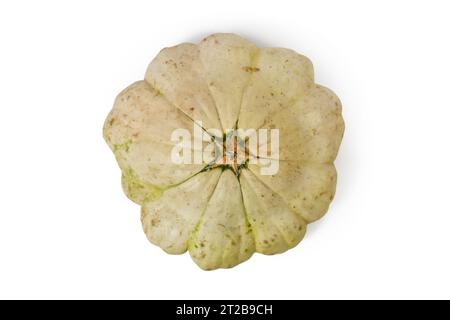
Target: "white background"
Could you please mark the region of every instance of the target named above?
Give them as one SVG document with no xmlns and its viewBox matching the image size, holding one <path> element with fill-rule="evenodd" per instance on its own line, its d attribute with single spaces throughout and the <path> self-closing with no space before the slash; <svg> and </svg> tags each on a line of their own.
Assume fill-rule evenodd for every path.
<svg viewBox="0 0 450 320">
<path fill-rule="evenodd" d="M 447 1 L 154 1 L 111 1 L 2 1 L 0 5 L 0 298 L 255 298 L 450 298 L 450 227 L 449 192 L 450 82 L 449 5 Z M 129 201 L 121 191 L 119 169 L 101 134 L 102 125 L 117 93 L 132 82 L 142 78 L 147 65 L 161 48 L 186 41 L 198 41 L 212 32 L 235 32 L 263 46 L 289 47 L 307 55 L 314 63 L 317 82 L 333 89 L 342 100 L 346 131 L 336 164 L 339 175 L 337 194 L 328 214 L 310 227 L 305 240 L 296 248 L 277 256 L 254 255 L 252 259 L 232 269 L 204 272 L 193 263 L 188 255 L 171 256 L 149 243 L 141 229 L 138 206 Z"/>
</svg>

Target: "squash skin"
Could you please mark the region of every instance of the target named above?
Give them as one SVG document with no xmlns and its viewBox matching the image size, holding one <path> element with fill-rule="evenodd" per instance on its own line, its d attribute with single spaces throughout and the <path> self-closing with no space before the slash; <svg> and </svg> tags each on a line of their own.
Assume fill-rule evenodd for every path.
<svg viewBox="0 0 450 320">
<path fill-rule="evenodd" d="M 125 194 L 133 201 L 141 206 L 141 219 L 144 231 L 149 241 L 171 254 L 181 254 L 188 251 L 196 264 L 204 270 L 233 267 L 249 259 L 253 253 L 276 254 L 293 248 L 304 238 L 308 224 L 321 218 L 327 211 L 336 191 L 337 174 L 333 163 L 337 155 L 344 131 L 341 102 L 332 91 L 314 82 L 313 66 L 309 59 L 292 50 L 280 48 L 258 48 L 250 42 L 234 34 L 212 34 L 197 44 L 186 43 L 162 50 L 148 67 L 144 79 L 129 86 L 119 94 L 103 126 L 103 137 L 113 152 L 122 171 L 122 184 Z M 176 143 L 171 140 L 171 133 L 180 127 L 193 135 L 196 129 L 204 129 L 212 137 L 211 128 L 225 134 L 236 128 L 277 129 L 280 135 L 279 156 L 272 159 L 279 162 L 278 173 L 271 175 L 261 175 L 262 164 L 248 163 L 237 171 L 225 166 L 211 166 L 206 162 L 194 164 L 175 164 L 170 160 L 171 150 Z M 206 142 L 202 140 L 192 144 L 187 151 L 200 157 Z M 266 145 L 271 146 L 270 138 Z"/>
</svg>

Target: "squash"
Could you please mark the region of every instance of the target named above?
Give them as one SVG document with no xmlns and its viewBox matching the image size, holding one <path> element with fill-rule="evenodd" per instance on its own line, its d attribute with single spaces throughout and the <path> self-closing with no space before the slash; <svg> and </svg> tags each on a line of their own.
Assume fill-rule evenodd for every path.
<svg viewBox="0 0 450 320">
<path fill-rule="evenodd" d="M 254 252 L 266 254 L 277 254 L 294 247 L 303 239 L 308 224 L 322 217 L 326 212 L 335 194 L 336 182 L 336 171 L 333 164 L 340 145 L 344 129 L 340 101 L 332 91 L 314 82 L 313 68 L 309 59 L 291 50 L 279 48 L 258 48 L 252 43 L 234 34 L 212 34 L 197 44 L 186 43 L 163 49 L 149 65 L 144 79 L 129 86 L 118 95 L 103 127 L 104 138 L 113 152 L 122 171 L 122 185 L 127 196 L 141 206 L 141 219 L 144 231 L 149 241 L 171 254 L 181 254 L 188 251 L 195 262 L 203 269 L 230 268 L 250 258 Z M 183 155 L 182 159 L 174 160 L 174 155 Z"/>
</svg>

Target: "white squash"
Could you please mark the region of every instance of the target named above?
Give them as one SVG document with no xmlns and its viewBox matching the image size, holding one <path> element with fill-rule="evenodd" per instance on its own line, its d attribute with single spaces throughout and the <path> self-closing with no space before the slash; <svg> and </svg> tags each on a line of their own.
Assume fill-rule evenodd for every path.
<svg viewBox="0 0 450 320">
<path fill-rule="evenodd" d="M 334 163 L 344 130 L 340 101 L 332 91 L 314 83 L 312 64 L 307 58 L 291 50 L 278 48 L 258 48 L 250 42 L 234 34 L 212 34 L 197 45 L 188 43 L 163 49 L 150 64 L 143 80 L 136 82 L 119 94 L 104 126 L 104 137 L 116 157 L 122 172 L 122 185 L 127 196 L 142 207 L 141 221 L 148 239 L 168 253 L 179 254 L 189 251 L 194 261 L 205 270 L 232 267 L 248 259 L 255 252 L 266 254 L 280 253 L 297 245 L 305 235 L 307 225 L 324 215 L 335 193 L 336 173 Z M 278 135 L 269 137 L 268 141 L 258 140 L 256 154 L 248 148 L 249 136 L 239 139 L 231 136 L 237 129 L 278 130 Z M 198 160 L 191 163 L 173 162 L 174 147 Z M 181 145 L 173 139 L 173 132 L 180 129 L 193 138 L 193 142 Z M 265 174 L 263 169 L 271 161 L 276 162 L 276 172 Z M 206 161 L 205 150 L 206 145 L 213 145 L 212 161 Z M 224 162 L 224 153 L 231 155 L 231 162 Z M 257 154 L 267 149 L 267 154 Z M 279 150 L 274 149 L 277 141 Z"/>
</svg>

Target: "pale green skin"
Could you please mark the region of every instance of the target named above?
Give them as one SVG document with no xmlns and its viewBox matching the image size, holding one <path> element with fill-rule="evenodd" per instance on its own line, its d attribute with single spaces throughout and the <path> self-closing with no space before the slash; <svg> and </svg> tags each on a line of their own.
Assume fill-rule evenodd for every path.
<svg viewBox="0 0 450 320">
<path fill-rule="evenodd" d="M 104 137 L 116 157 L 122 172 L 122 187 L 130 199 L 142 206 L 141 217 L 144 230 L 149 240 L 170 254 L 181 254 L 188 250 L 194 261 L 205 270 L 232 267 L 250 258 L 253 253 L 274 254 L 283 252 L 297 245 L 304 237 L 307 224 L 324 216 L 335 193 L 336 173 L 333 163 L 342 138 L 344 127 L 339 99 L 332 91 L 314 83 L 312 64 L 307 58 L 291 50 L 278 48 L 258 48 L 250 42 L 234 34 L 213 34 L 197 45 L 188 43 L 163 49 L 149 65 L 144 80 L 136 82 L 119 94 L 104 126 Z M 170 151 L 174 144 L 170 139 L 171 131 L 181 127 L 193 132 L 193 120 L 201 120 L 204 128 L 219 128 L 225 133 L 237 124 L 239 128 L 276 128 L 280 130 L 280 162 L 278 174 L 267 176 L 261 175 L 258 165 L 252 164 L 242 167 L 239 175 L 229 168 L 221 167 L 205 170 L 207 164 L 178 165 L 171 162 Z"/>
</svg>

